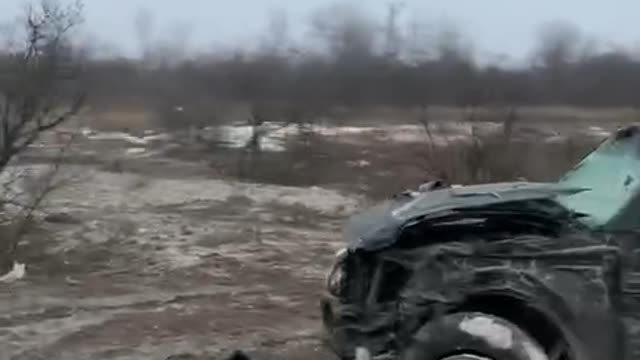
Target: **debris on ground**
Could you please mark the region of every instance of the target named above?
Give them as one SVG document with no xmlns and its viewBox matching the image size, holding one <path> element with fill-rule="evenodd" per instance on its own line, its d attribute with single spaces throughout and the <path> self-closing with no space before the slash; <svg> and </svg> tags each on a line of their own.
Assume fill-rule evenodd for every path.
<svg viewBox="0 0 640 360">
<path fill-rule="evenodd" d="M 4 283 L 6 284 L 15 282 L 24 278 L 26 273 L 26 265 L 16 262 L 14 262 L 12 269 L 7 273 L 1 276 L 0 277 L 0 283 Z"/>
</svg>

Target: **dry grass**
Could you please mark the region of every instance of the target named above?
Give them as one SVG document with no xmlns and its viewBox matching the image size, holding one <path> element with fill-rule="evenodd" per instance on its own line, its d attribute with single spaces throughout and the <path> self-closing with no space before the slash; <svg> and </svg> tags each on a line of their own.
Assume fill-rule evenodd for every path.
<svg viewBox="0 0 640 360">
<path fill-rule="evenodd" d="M 249 165 L 241 150 L 225 149 L 207 150 L 198 154 L 173 154 L 179 157 L 188 156 L 199 159 L 208 158 L 210 168 L 217 176 L 254 182 L 306 187 L 311 186 L 329 187 L 365 195 L 374 199 L 386 198 L 397 192 L 416 187 L 427 181 L 439 178 L 458 184 L 464 184 L 520 180 L 541 181 L 553 181 L 570 168 L 598 143 L 595 139 L 576 137 L 552 143 L 546 143 L 534 137 L 527 139 L 507 138 L 501 133 L 477 135 L 470 142 L 452 142 L 444 146 L 430 146 L 426 138 L 424 143 L 401 143 L 370 139 L 359 142 L 341 142 L 318 136 L 303 144 L 292 141 L 284 152 L 263 152 Z"/>
<path fill-rule="evenodd" d="M 442 147 L 430 148 L 425 151 L 426 155 L 425 167 L 431 176 L 456 184 L 470 184 L 520 180 L 543 181 L 554 181 L 575 164 L 598 143 L 594 140 L 582 137 L 571 137 L 563 141 L 553 142 L 545 142 L 538 139 L 518 140 L 503 136 L 503 134 L 494 134 L 490 135 L 475 135 L 469 142 L 459 143 L 453 143 Z"/>
<path fill-rule="evenodd" d="M 533 181 L 554 180 L 572 166 L 595 145 L 595 140 L 576 136 L 562 141 L 547 143 L 531 134 L 526 137 L 515 137 L 507 130 L 495 133 L 474 134 L 468 142 L 453 141 L 443 146 L 436 146 L 426 133 L 424 143 L 397 143 L 372 139 L 364 139 L 350 143 L 338 142 L 333 139 L 316 136 L 305 139 L 291 139 L 287 151 L 279 153 L 264 152 L 252 161 L 240 150 L 219 148 L 181 149 L 172 156 L 201 160 L 205 155 L 209 160 L 209 168 L 217 176 L 260 182 L 297 186 L 327 186 L 364 194 L 374 198 L 381 198 L 436 178 L 442 178 L 453 183 L 465 184 L 525 179 Z M 571 127 L 577 124 L 604 124 L 608 121 L 617 123 L 632 122 L 638 117 L 636 110 L 623 108 L 595 110 L 556 106 L 518 108 L 518 123 L 533 127 L 539 124 L 555 127 Z M 362 125 L 414 123 L 421 113 L 419 109 L 376 108 L 360 110 L 336 109 L 334 123 Z M 90 125 L 103 130 L 140 130 L 159 127 L 152 111 L 132 107 L 128 109 L 94 112 Z M 462 108 L 431 107 L 428 117 L 438 124 L 468 120 L 469 113 Z M 504 109 L 479 108 L 474 111 L 473 120 L 500 123 L 504 118 Z M 219 121 L 229 123 L 241 118 L 241 106 L 235 104 L 228 118 Z"/>
<path fill-rule="evenodd" d="M 638 121 L 640 117 L 640 110 L 633 108 L 588 108 L 568 106 L 527 106 L 518 108 L 519 119 L 524 123 L 553 123 L 553 124 L 578 122 L 599 123 L 626 123 Z M 334 109 L 332 116 L 337 123 L 344 124 L 364 124 L 369 125 L 374 124 L 381 125 L 414 123 L 416 118 L 420 116 L 422 109 L 416 108 L 373 107 L 364 109 Z M 469 114 L 468 109 L 458 107 L 438 106 L 429 106 L 430 118 L 434 121 L 442 122 L 459 121 L 465 121 Z M 476 121 L 492 121 L 503 112 L 503 108 L 479 107 L 474 109 L 474 116 Z"/>
<path fill-rule="evenodd" d="M 123 108 L 107 110 L 88 110 L 83 114 L 87 120 L 86 125 L 94 129 L 102 131 L 124 131 L 128 130 L 137 131 L 142 131 L 156 127 L 154 120 L 153 112 L 147 109 L 131 107 L 133 108 Z"/>
<path fill-rule="evenodd" d="M 606 108 L 594 109 L 565 106 L 518 107 L 520 121 L 527 124 L 548 123 L 559 125 L 569 125 L 574 122 L 581 122 L 593 124 L 601 123 L 628 123 L 640 120 L 640 111 L 633 108 Z M 98 130 L 109 131 L 121 131 L 126 130 L 139 131 L 157 128 L 166 124 L 167 111 L 161 113 L 153 107 L 127 105 L 110 107 L 108 109 L 96 108 L 85 110 L 81 117 L 87 119 L 86 125 Z M 420 116 L 421 108 L 370 107 L 353 109 L 335 108 L 329 111 L 323 121 L 341 125 L 365 126 L 415 123 L 415 119 Z M 216 102 L 205 106 L 198 102 L 192 105 L 186 104 L 184 115 L 190 120 L 180 122 L 209 125 L 225 124 L 246 122 L 249 117 L 249 104 Z M 442 122 L 467 121 L 469 110 L 457 107 L 434 106 L 429 108 L 430 117 L 433 121 Z M 474 110 L 475 121 L 492 121 L 504 111 L 499 108 L 481 107 Z M 284 115 L 275 110 L 268 114 L 268 121 L 281 121 Z M 181 119 L 175 118 L 174 123 Z"/>
</svg>

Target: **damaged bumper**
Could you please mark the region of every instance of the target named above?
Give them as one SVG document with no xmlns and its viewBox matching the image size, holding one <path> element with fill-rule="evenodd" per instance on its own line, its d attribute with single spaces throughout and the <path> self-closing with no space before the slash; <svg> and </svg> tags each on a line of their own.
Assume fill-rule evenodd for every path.
<svg viewBox="0 0 640 360">
<path fill-rule="evenodd" d="M 342 303 L 336 298 L 330 295 L 325 295 L 321 301 L 323 325 L 327 333 L 329 345 L 336 354 L 342 359 L 388 359 L 393 358 L 392 354 L 395 346 L 394 329 L 396 322 L 396 317 L 391 305 L 385 305 L 383 309 L 364 311 L 360 306 Z"/>
</svg>

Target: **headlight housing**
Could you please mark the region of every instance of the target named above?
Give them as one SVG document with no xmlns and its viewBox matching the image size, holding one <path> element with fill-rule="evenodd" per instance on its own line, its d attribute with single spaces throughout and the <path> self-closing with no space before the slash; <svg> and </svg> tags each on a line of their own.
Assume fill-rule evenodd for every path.
<svg viewBox="0 0 640 360">
<path fill-rule="evenodd" d="M 347 249 L 342 249 L 337 252 L 335 260 L 327 279 L 327 289 L 330 294 L 336 297 L 343 297 L 345 296 L 347 280 L 346 263 Z"/>
</svg>

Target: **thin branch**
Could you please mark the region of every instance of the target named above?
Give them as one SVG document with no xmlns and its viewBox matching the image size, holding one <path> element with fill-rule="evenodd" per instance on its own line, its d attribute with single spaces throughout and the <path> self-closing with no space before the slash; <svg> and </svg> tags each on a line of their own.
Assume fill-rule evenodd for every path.
<svg viewBox="0 0 640 360">
<path fill-rule="evenodd" d="M 0 107 L 0 130 L 2 131 L 0 149 L 0 173 L 6 173 L 7 167 L 14 158 L 34 143 L 41 134 L 58 126 L 79 112 L 84 103 L 84 94 L 77 96 L 61 111 L 64 96 L 60 95 L 61 84 L 68 80 L 76 80 L 73 75 L 69 79 L 67 64 L 70 59 L 66 57 L 69 50 L 66 39 L 69 31 L 80 22 L 81 5 L 79 2 L 67 8 L 62 8 L 54 3 L 43 0 L 38 6 L 27 6 L 25 21 L 26 35 L 22 48 L 8 54 L 9 66 L 14 66 L 7 71 L 9 75 L 7 83 L 0 90 L 0 100 L 4 101 Z M 27 190 L 14 190 L 17 181 L 26 177 L 25 173 L 9 180 L 4 184 L 4 192 L 0 199 L 0 205 L 14 206 L 20 211 L 11 219 L 18 227 L 10 246 L 10 257 L 14 254 L 19 242 L 20 237 L 26 233 L 29 223 L 48 195 L 57 187 L 54 181 L 60 167 L 64 151 L 61 151 L 60 156 L 54 163 L 51 170 L 33 192 L 27 202 L 22 197 Z"/>
</svg>

